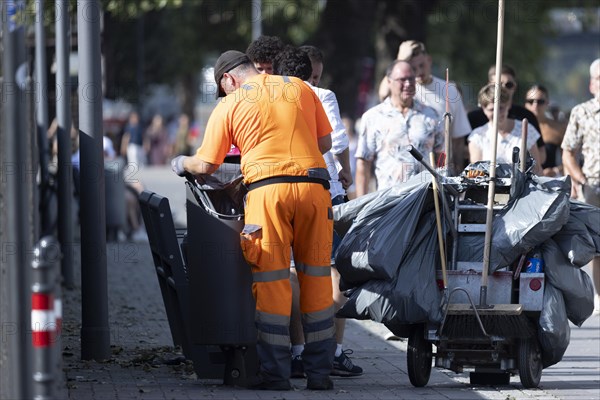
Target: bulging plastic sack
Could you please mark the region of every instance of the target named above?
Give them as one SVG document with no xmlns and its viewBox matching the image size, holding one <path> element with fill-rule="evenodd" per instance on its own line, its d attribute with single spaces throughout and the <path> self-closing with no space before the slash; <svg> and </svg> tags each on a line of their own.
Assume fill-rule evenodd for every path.
<svg viewBox="0 0 600 400">
<path fill-rule="evenodd" d="M 543 305 L 538 322 L 539 327 L 538 332 L 538 337 L 542 350 L 542 363 L 544 369 L 561 361 L 570 341 L 570 328 L 562 292 L 546 281 L 543 301 Z"/>
<path fill-rule="evenodd" d="M 561 190 L 556 190 L 554 186 L 565 188 L 559 181 L 555 180 L 550 182 L 539 183 L 529 182 L 517 198 L 511 200 L 510 204 L 494 217 L 493 230 L 492 251 L 490 257 L 490 273 L 515 262 L 521 254 L 525 253 L 554 235 L 567 223 L 569 216 L 569 206 L 568 195 Z"/>
<path fill-rule="evenodd" d="M 434 212 L 430 212 L 419 219 L 417 228 L 414 235 L 414 239 L 408 247 L 404 257 L 399 262 L 399 266 L 396 277 L 392 281 L 378 280 L 370 280 L 351 291 L 349 299 L 338 312 L 338 316 L 347 318 L 368 319 L 386 324 L 408 324 L 431 321 L 436 322 L 441 322 L 441 295 L 436 282 L 436 267 L 439 263 L 439 256 Z"/>
<path fill-rule="evenodd" d="M 553 238 L 566 256 L 574 266 L 581 267 L 590 262 L 595 256 L 600 255 L 600 208 L 589 205 L 575 200 L 570 200 L 570 216 L 568 221 L 562 229 Z"/>
<path fill-rule="evenodd" d="M 348 214 L 355 216 L 351 227 L 342 238 L 336 254 L 336 266 L 342 277 L 342 289 L 350 289 L 372 279 L 390 281 L 396 277 L 400 262 L 405 256 L 414 240 L 414 235 L 419 220 L 424 211 L 430 207 L 432 196 L 428 198 L 430 181 L 411 180 L 405 184 L 396 186 L 369 197 L 370 203 L 359 202 L 363 207 L 360 211 L 352 201 L 337 207 L 334 212 L 334 224 L 338 233 L 339 223 L 343 224 L 349 219 Z"/>
<path fill-rule="evenodd" d="M 561 291 L 564 298 L 567 316 L 570 321 L 577 326 L 581 326 L 585 320 L 592 315 L 594 307 L 594 288 L 591 279 L 587 273 L 573 266 L 567 258 L 562 252 L 559 246 L 551 238 L 545 242 L 541 246 L 543 257 L 545 261 L 545 273 L 546 281 Z"/>
</svg>

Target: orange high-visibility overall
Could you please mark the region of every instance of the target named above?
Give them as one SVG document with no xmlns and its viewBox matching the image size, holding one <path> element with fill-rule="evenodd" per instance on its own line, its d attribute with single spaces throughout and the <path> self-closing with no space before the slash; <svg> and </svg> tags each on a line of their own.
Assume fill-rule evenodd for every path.
<svg viewBox="0 0 600 400">
<path fill-rule="evenodd" d="M 289 278 L 290 250 L 292 248 L 300 285 L 300 304 L 306 341 L 303 358 L 308 378 L 320 378 L 328 376 L 331 371 L 335 347 L 333 318 L 334 312 L 330 266 L 330 258 L 333 227 L 330 193 L 322 184 L 311 182 L 279 182 L 252 189 L 252 184 L 272 177 L 307 177 L 310 170 L 324 170 L 326 166 L 316 140 L 331 133 L 331 127 L 319 99 L 309 87 L 297 78 L 268 75 L 257 75 L 247 80 L 242 87 L 226 97 L 218 104 L 209 120 L 203 144 L 196 155 L 204 161 L 220 165 L 232 143 L 240 149 L 244 179 L 251 189 L 246 197 L 245 226 L 241 236 L 241 243 L 245 258 L 251 266 L 254 280 L 253 291 L 256 302 L 257 347 L 263 380 L 289 380 L 291 368 L 289 328 L 292 299 L 292 293 Z"/>
</svg>

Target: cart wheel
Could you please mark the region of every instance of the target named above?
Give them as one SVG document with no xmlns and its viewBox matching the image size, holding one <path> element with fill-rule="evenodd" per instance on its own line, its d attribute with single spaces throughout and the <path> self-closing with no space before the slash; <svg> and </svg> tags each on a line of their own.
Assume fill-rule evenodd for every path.
<svg viewBox="0 0 600 400">
<path fill-rule="evenodd" d="M 424 338 L 424 325 L 416 325 L 411 328 L 408 340 L 407 357 L 407 366 L 409 378 L 412 385 L 416 387 L 424 387 L 428 382 L 430 377 L 432 365 L 432 344 Z"/>
<path fill-rule="evenodd" d="M 520 340 L 519 345 L 519 350 L 518 365 L 520 381 L 525 388 L 537 388 L 541 379 L 542 371 L 543 367 L 540 347 L 536 336 Z"/>
</svg>

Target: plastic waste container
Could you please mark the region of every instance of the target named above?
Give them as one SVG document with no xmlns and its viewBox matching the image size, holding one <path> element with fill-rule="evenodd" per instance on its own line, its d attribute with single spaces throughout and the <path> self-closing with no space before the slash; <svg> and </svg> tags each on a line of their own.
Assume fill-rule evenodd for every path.
<svg viewBox="0 0 600 400">
<path fill-rule="evenodd" d="M 238 164 L 225 163 L 211 176 L 204 182 L 187 182 L 187 268 L 190 288 L 191 338 L 193 343 L 221 346 L 226 355 L 225 383 L 230 379 L 237 380 L 237 384 L 244 385 L 246 376 L 251 376 L 257 371 L 256 342 L 257 334 L 254 321 L 255 305 L 251 290 L 252 278 L 250 267 L 245 261 L 240 245 L 240 233 L 244 225 L 243 200 L 246 192 Z"/>
</svg>

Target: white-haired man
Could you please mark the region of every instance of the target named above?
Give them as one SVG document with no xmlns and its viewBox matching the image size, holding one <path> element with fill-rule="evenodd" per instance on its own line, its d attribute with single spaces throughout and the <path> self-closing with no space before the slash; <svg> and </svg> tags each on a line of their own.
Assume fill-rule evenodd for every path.
<svg viewBox="0 0 600 400">
<path fill-rule="evenodd" d="M 570 118 L 562 144 L 563 154 L 563 163 L 572 180 L 572 191 L 571 196 L 576 198 L 580 196 L 589 204 L 600 207 L 600 82 L 600 58 L 594 61 L 590 67 L 590 81 L 589 90 L 594 97 L 589 100 L 574 107 L 571 112 Z M 600 312 L 600 257 L 595 257 L 592 262 L 593 279 L 596 290 L 595 313 Z M 578 162 L 579 154 L 583 155 L 584 162 L 581 167 Z"/>
</svg>

